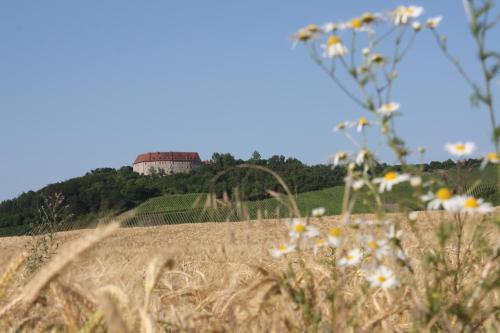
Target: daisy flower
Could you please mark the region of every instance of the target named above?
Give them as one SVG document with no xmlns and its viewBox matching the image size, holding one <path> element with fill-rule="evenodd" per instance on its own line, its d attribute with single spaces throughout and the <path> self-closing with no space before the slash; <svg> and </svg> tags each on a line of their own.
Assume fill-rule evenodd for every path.
<svg viewBox="0 0 500 333">
<path fill-rule="evenodd" d="M 456 142 L 458 143 L 451 144 L 447 144 L 445 145 L 445 149 L 451 154 L 459 157 L 472 154 L 475 150 L 475 144 L 471 142 Z"/>
<path fill-rule="evenodd" d="M 414 222 L 415 221 L 418 219 L 418 212 L 414 211 L 411 212 L 407 214 L 409 215 L 407 216 L 409 220 Z"/>
<path fill-rule="evenodd" d="M 448 211 L 455 211 L 456 206 L 454 201 L 452 199 L 454 194 L 447 187 L 443 187 L 438 189 L 438 190 L 435 194 L 430 192 L 420 198 L 424 201 L 429 201 L 427 208 L 429 210 L 436 210 L 442 207 L 443 208 Z"/>
<path fill-rule="evenodd" d="M 388 267 L 384 266 L 378 266 L 367 274 L 366 278 L 370 283 L 372 287 L 380 287 L 384 289 L 388 289 L 400 285 L 394 274 Z"/>
<path fill-rule="evenodd" d="M 373 64 L 382 66 L 386 64 L 387 60 L 387 58 L 383 56 L 384 55 L 377 53 L 375 53 L 371 55 L 369 59 L 370 64 Z"/>
<path fill-rule="evenodd" d="M 356 156 L 355 163 L 358 165 L 362 165 L 371 155 L 370 151 L 366 149 L 361 149 Z"/>
<path fill-rule="evenodd" d="M 435 17 L 427 19 L 426 24 L 427 27 L 431 29 L 433 29 L 437 27 L 442 20 L 443 17 L 442 16 L 438 16 L 436 17 Z"/>
<path fill-rule="evenodd" d="M 398 6 L 392 13 L 394 25 L 403 25 L 407 24 L 410 20 L 411 19 L 419 17 L 423 12 L 423 8 L 418 6 Z"/>
<path fill-rule="evenodd" d="M 333 227 L 331 228 L 330 229 L 327 237 L 327 241 L 329 245 L 333 248 L 336 248 L 340 246 L 342 242 L 342 230 L 338 227 Z"/>
<path fill-rule="evenodd" d="M 375 239 L 372 235 L 366 235 L 361 238 L 363 243 L 365 247 L 369 252 L 374 254 L 377 259 L 381 259 L 384 256 L 390 254 L 391 250 L 388 241 L 384 239 L 380 240 Z"/>
<path fill-rule="evenodd" d="M 339 265 L 342 266 L 353 266 L 358 264 L 362 261 L 363 254 L 361 250 L 357 248 L 356 248 L 347 252 L 346 256 L 342 257 L 339 261 Z"/>
<path fill-rule="evenodd" d="M 347 161 L 349 154 L 346 152 L 340 151 L 342 152 L 337 152 L 333 157 L 333 162 L 332 160 L 333 167 L 337 167 L 338 165 L 345 164 Z"/>
<path fill-rule="evenodd" d="M 319 207 L 312 210 L 312 216 L 315 217 L 321 217 L 325 214 L 326 210 L 324 207 Z"/>
<path fill-rule="evenodd" d="M 379 178 L 375 178 L 372 183 L 379 184 L 379 192 L 382 193 L 386 191 L 391 191 L 393 186 L 397 184 L 402 182 L 407 181 L 411 178 L 408 174 L 400 174 L 394 171 L 388 171 L 384 176 Z"/>
<path fill-rule="evenodd" d="M 497 153 L 493 152 L 489 152 L 491 153 L 486 154 L 486 156 L 484 157 L 480 167 L 482 169 L 484 169 L 488 163 L 495 164 L 499 164 L 500 162 L 500 157 Z"/>
<path fill-rule="evenodd" d="M 358 179 L 360 180 L 356 180 L 352 182 L 352 188 L 357 191 L 358 190 L 362 188 L 365 184 L 365 181 L 362 179 Z"/>
<path fill-rule="evenodd" d="M 300 239 L 303 236 L 307 237 L 305 238 L 310 238 L 315 237 L 319 235 L 319 233 L 318 229 L 312 226 L 306 224 L 304 220 L 296 218 L 295 217 L 289 225 L 289 236 L 294 240 Z"/>
<path fill-rule="evenodd" d="M 328 242 L 323 239 L 316 239 L 313 244 L 312 246 L 313 252 L 316 255 L 319 250 L 324 247 L 328 246 Z"/>
<path fill-rule="evenodd" d="M 345 26 L 350 29 L 357 31 L 364 32 L 372 32 L 372 29 L 367 25 L 369 25 L 368 21 L 372 22 L 375 18 L 373 15 L 371 16 L 367 13 L 365 17 L 357 17 L 345 23 Z"/>
<path fill-rule="evenodd" d="M 418 176 L 414 176 L 410 178 L 410 185 L 413 187 L 417 187 L 421 186 L 422 182 L 422 178 Z"/>
<path fill-rule="evenodd" d="M 370 124 L 370 123 L 367 118 L 363 117 L 361 117 L 357 120 L 356 124 L 356 128 L 358 132 L 361 132 L 364 128 L 365 126 L 369 126 Z"/>
<path fill-rule="evenodd" d="M 380 114 L 384 116 L 391 116 L 395 111 L 399 110 L 400 106 L 400 104 L 399 103 L 391 102 L 389 103 L 384 104 L 376 111 Z"/>
<path fill-rule="evenodd" d="M 412 27 L 415 32 L 419 32 L 422 28 L 422 24 L 420 22 L 416 21 L 415 20 L 412 24 Z"/>
<path fill-rule="evenodd" d="M 296 33 L 291 37 L 291 38 L 293 42 L 293 47 L 294 47 L 300 42 L 306 43 L 307 42 L 311 40 L 315 40 L 320 38 L 323 32 L 323 30 L 318 27 L 318 26 L 314 24 L 311 24 L 306 27 L 302 28 Z"/>
<path fill-rule="evenodd" d="M 279 246 L 278 247 L 271 250 L 271 255 L 276 258 L 278 258 L 284 255 L 295 251 L 296 250 L 296 246 L 295 244 L 291 244 L 285 245 L 287 244 L 283 244 Z"/>
<path fill-rule="evenodd" d="M 401 239 L 403 232 L 402 230 L 397 230 L 395 225 L 394 224 L 390 224 L 386 235 L 389 240 L 394 240 L 398 241 L 401 240 Z"/>
<path fill-rule="evenodd" d="M 349 28 L 353 29 L 354 30 L 360 30 L 363 26 L 363 21 L 359 18 L 354 18 L 347 24 Z"/>
<path fill-rule="evenodd" d="M 349 122 L 345 121 L 340 123 L 339 123 L 335 126 L 334 130 L 335 132 L 347 129 L 348 128 L 351 126 Z"/>
<path fill-rule="evenodd" d="M 461 210 L 467 213 L 474 214 L 478 213 L 479 214 L 487 214 L 493 211 L 493 208 L 491 204 L 486 202 L 482 199 L 477 199 L 471 196 L 461 196 L 456 198 L 458 206 L 460 206 Z"/>
<path fill-rule="evenodd" d="M 379 19 L 379 15 L 375 13 L 368 12 L 364 12 L 360 18 L 363 24 L 370 24 L 378 20 Z"/>
<path fill-rule="evenodd" d="M 333 22 L 330 22 L 323 25 L 323 30 L 328 33 L 334 31 L 341 30 L 342 26 L 337 23 Z"/>
<path fill-rule="evenodd" d="M 347 48 L 343 45 L 342 41 L 339 36 L 333 35 L 327 39 L 327 43 L 321 46 L 325 49 L 324 53 L 324 57 L 329 58 L 334 58 L 339 56 L 343 56 L 348 53 L 348 52 Z"/>
</svg>

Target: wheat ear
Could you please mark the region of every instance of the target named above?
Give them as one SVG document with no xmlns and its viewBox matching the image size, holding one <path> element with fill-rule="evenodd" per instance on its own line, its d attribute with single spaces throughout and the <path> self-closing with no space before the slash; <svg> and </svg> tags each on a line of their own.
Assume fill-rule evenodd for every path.
<svg viewBox="0 0 500 333">
<path fill-rule="evenodd" d="M 118 229 L 119 225 L 118 223 L 113 223 L 101 228 L 98 228 L 88 235 L 62 249 L 59 254 L 55 256 L 53 260 L 40 269 L 39 273 L 27 284 L 21 294 L 1 309 L 0 310 L 0 318 L 15 307 L 22 301 L 26 306 L 32 304 L 39 294 L 41 290 L 45 288 L 54 278 L 58 274 L 78 256 L 100 241 L 112 234 L 112 233 Z"/>
<path fill-rule="evenodd" d="M 0 300 L 2 299 L 6 292 L 15 274 L 21 267 L 25 262 L 27 258 L 26 254 L 22 254 L 13 261 L 10 264 L 5 272 L 0 278 Z"/>
<path fill-rule="evenodd" d="M 143 309 L 146 314 L 147 312 L 150 301 L 151 294 L 162 272 L 165 267 L 169 268 L 169 269 L 173 267 L 173 260 L 162 257 L 158 257 L 151 261 L 147 269 L 145 277 L 144 288 L 144 300 Z"/>
</svg>

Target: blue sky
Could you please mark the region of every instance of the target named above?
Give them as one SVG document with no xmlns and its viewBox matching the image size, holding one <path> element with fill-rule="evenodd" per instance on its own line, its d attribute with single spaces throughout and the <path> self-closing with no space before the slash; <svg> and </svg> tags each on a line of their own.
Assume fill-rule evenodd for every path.
<svg viewBox="0 0 500 333">
<path fill-rule="evenodd" d="M 0 6 L 1 73 L 0 86 L 0 200 L 14 197 L 23 192 L 80 175 L 94 168 L 130 165 L 138 153 L 152 151 L 198 151 L 205 160 L 214 152 L 229 152 L 240 158 L 247 158 L 256 149 L 265 157 L 276 154 L 296 157 L 310 164 L 326 162 L 328 156 L 339 150 L 354 150 L 345 138 L 332 133 L 333 126 L 341 120 L 357 118 L 363 114 L 312 62 L 303 48 L 292 49 L 289 36 L 300 27 L 312 22 L 319 23 L 350 18 L 367 10 L 378 11 L 392 8 L 401 3 L 394 1 L 228 1 L 88 1 L 1 1 Z M 490 150 L 488 117 L 484 110 L 472 109 L 469 104 L 469 90 L 438 50 L 429 32 L 422 32 L 400 70 L 401 78 L 394 92 L 394 99 L 401 103 L 404 116 L 396 121 L 410 147 L 427 146 L 429 161 L 449 158 L 442 148 L 445 142 L 464 139 L 476 142 L 481 152 Z M 478 72 L 460 1 L 429 1 L 412 2 L 425 7 L 426 16 L 444 14 L 441 31 L 449 37 L 451 49 L 460 55 L 466 68 L 476 77 Z M 382 150 L 380 158 L 390 163 L 394 161 L 392 155 Z M 497 97 L 500 85 L 495 85 Z"/>
</svg>

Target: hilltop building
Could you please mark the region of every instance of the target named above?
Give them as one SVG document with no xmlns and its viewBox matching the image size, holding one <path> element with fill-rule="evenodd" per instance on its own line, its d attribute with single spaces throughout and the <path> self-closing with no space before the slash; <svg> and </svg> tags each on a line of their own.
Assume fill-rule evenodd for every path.
<svg viewBox="0 0 500 333">
<path fill-rule="evenodd" d="M 133 164 L 133 171 L 145 175 L 149 175 L 155 172 L 161 172 L 162 169 L 165 174 L 186 173 L 197 168 L 202 165 L 198 152 L 151 152 L 149 153 L 145 153 L 138 155 Z"/>
</svg>

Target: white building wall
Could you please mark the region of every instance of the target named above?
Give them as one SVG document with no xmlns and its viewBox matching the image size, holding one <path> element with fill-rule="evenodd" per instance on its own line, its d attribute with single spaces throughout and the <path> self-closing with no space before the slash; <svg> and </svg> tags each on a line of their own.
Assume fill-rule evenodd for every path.
<svg viewBox="0 0 500 333">
<path fill-rule="evenodd" d="M 139 174 L 150 175 L 153 169 L 157 171 L 162 170 L 167 174 L 182 173 L 186 173 L 191 171 L 200 166 L 201 166 L 201 162 L 197 161 L 150 161 L 146 162 L 137 163 L 133 165 L 133 171 L 139 173 Z"/>
</svg>

